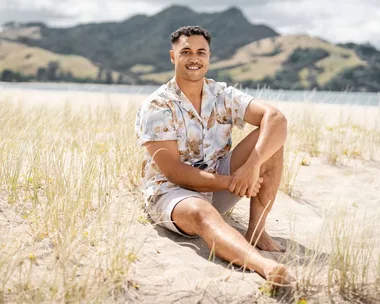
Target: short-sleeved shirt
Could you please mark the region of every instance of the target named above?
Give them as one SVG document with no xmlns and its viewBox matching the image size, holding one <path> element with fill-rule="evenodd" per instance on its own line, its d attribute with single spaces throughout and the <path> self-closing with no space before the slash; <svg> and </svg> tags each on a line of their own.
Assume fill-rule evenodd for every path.
<svg viewBox="0 0 380 304">
<path fill-rule="evenodd" d="M 177 142 L 180 158 L 183 163 L 214 173 L 219 160 L 223 158 L 231 149 L 232 144 L 231 133 L 233 126 L 244 128 L 244 117 L 246 109 L 253 97 L 239 90 L 220 82 L 205 78 L 203 89 L 200 116 L 189 100 L 181 90 L 174 78 L 158 89 L 143 102 L 136 116 L 135 129 L 139 145 L 143 145 L 147 142 L 173 140 Z M 157 196 L 179 188 L 179 186 L 170 182 L 163 174 L 148 152 L 146 151 L 142 165 L 142 183 L 145 199 L 149 201 L 152 196 Z"/>
</svg>

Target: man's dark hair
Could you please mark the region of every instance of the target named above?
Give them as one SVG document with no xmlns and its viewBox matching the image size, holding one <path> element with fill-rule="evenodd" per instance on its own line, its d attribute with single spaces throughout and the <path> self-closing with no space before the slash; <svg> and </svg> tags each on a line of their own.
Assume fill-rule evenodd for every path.
<svg viewBox="0 0 380 304">
<path fill-rule="evenodd" d="M 184 35 L 188 37 L 195 35 L 200 35 L 204 37 L 210 46 L 211 42 L 211 37 L 210 33 L 206 30 L 199 26 L 183 26 L 171 34 L 171 43 L 172 45 L 176 43 L 182 35 Z"/>
</svg>

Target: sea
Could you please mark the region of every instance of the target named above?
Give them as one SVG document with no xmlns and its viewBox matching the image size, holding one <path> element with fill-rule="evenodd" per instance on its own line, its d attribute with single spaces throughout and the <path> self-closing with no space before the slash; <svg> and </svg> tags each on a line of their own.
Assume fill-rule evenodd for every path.
<svg viewBox="0 0 380 304">
<path fill-rule="evenodd" d="M 307 102 L 338 104 L 363 105 L 366 106 L 380 106 L 380 92 L 376 93 L 343 91 L 339 92 L 310 90 L 312 91 L 302 90 L 274 90 L 267 88 L 249 88 L 237 87 L 241 90 L 259 99 L 271 101 L 284 101 Z M 159 86 L 124 85 L 87 84 L 67 83 L 18 83 L 0 82 L 0 89 L 9 88 L 27 90 L 65 91 L 73 91 L 111 93 L 140 94 L 149 94 L 155 91 Z"/>
</svg>

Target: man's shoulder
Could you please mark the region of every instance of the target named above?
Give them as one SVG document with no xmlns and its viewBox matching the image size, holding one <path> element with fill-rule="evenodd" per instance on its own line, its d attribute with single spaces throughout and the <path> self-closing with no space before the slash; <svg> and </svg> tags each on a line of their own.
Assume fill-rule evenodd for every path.
<svg viewBox="0 0 380 304">
<path fill-rule="evenodd" d="M 223 96 L 228 99 L 231 98 L 236 95 L 247 94 L 242 91 L 224 82 L 219 82 L 212 79 L 206 79 L 206 83 L 208 86 L 210 92 L 215 96 Z"/>
<path fill-rule="evenodd" d="M 205 82 L 207 85 L 211 93 L 216 96 L 222 94 L 228 87 L 226 83 L 224 82 L 220 82 L 216 81 L 213 79 L 209 78 L 205 78 Z"/>
<path fill-rule="evenodd" d="M 163 107 L 167 106 L 171 101 L 170 96 L 168 93 L 167 84 L 164 84 L 157 89 L 146 98 L 143 102 L 142 106 L 144 107 L 148 107 L 148 108 L 152 105 Z"/>
<path fill-rule="evenodd" d="M 246 92 L 240 88 L 236 88 L 236 87 L 231 85 L 227 85 L 227 83 L 223 82 L 217 82 L 212 79 L 207 79 L 210 90 L 215 91 L 212 93 L 219 94 L 225 94 L 229 95 L 234 94 L 240 95 L 238 94 L 243 94 L 247 95 L 247 92 Z"/>
</svg>

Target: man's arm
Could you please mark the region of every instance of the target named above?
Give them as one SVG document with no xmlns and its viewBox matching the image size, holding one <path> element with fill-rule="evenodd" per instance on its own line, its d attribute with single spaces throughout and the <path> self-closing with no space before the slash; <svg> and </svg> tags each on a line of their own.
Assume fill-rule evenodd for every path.
<svg viewBox="0 0 380 304">
<path fill-rule="evenodd" d="M 171 182 L 185 188 L 200 192 L 210 192 L 222 190 L 228 190 L 229 187 L 232 180 L 231 176 L 210 173 L 191 166 L 181 162 L 179 153 L 176 141 L 172 140 L 166 141 L 152 141 L 145 143 L 145 146 L 152 157 L 162 172 L 168 179 Z"/>
<path fill-rule="evenodd" d="M 246 163 L 253 166 L 259 165 L 259 167 L 284 145 L 287 134 L 287 121 L 284 115 L 279 110 L 272 106 L 252 99 L 246 110 L 244 120 L 250 124 L 259 127 L 260 133 L 258 141 Z"/>
<path fill-rule="evenodd" d="M 284 115 L 279 110 L 272 106 L 252 99 L 246 110 L 244 120 L 250 124 L 259 127 L 259 138 L 254 148 L 244 165 L 234 173 L 234 178 L 229 187 L 229 191 L 240 196 L 245 195 L 248 197 L 254 195 L 254 187 L 259 179 L 260 167 L 265 162 L 284 145 L 287 134 L 287 121 Z"/>
</svg>

